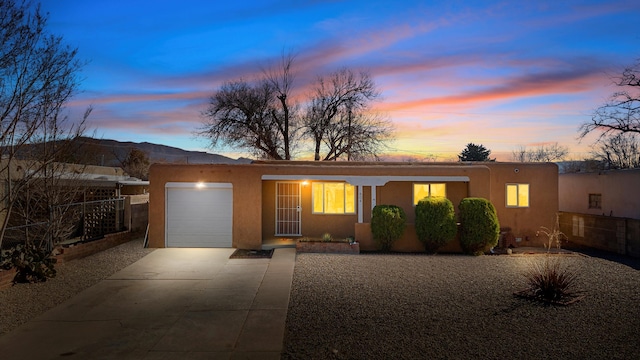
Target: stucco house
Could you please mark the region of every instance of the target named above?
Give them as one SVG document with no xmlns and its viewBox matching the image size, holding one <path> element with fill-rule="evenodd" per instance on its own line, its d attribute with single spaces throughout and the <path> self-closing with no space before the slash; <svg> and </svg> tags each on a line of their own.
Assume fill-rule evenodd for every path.
<svg viewBox="0 0 640 360">
<path fill-rule="evenodd" d="M 559 206 L 561 211 L 568 212 L 595 215 L 601 215 L 636 219 L 640 219 L 640 169 L 627 169 L 623 170 L 604 170 L 599 172 L 581 173 L 565 173 L 559 175 Z"/>
<path fill-rule="evenodd" d="M 558 209 L 558 167 L 554 164 L 484 162 L 480 163 L 399 163 L 371 162 L 313 162 L 258 161 L 248 164 L 177 165 L 173 164 L 152 164 L 150 171 L 149 247 L 230 247 L 259 250 L 264 242 L 277 238 L 321 237 L 326 231 L 336 238 L 355 237 L 356 241 L 370 244 L 371 234 L 369 224 L 373 207 L 377 204 L 391 204 L 400 206 L 405 210 L 409 224 L 403 238 L 396 246 L 397 251 L 420 251 L 421 246 L 415 238 L 414 221 L 414 205 L 424 196 L 447 196 L 455 206 L 465 197 L 481 197 L 489 199 L 497 209 L 501 227 L 510 229 L 517 246 L 537 246 L 544 242 L 535 235 L 540 226 L 553 227 Z"/>
<path fill-rule="evenodd" d="M 640 187 L 640 169 L 625 169 L 623 170 L 604 170 L 597 172 L 564 173 L 559 175 L 559 189 L 560 229 L 567 237 L 568 243 L 638 257 L 640 257 Z"/>
</svg>

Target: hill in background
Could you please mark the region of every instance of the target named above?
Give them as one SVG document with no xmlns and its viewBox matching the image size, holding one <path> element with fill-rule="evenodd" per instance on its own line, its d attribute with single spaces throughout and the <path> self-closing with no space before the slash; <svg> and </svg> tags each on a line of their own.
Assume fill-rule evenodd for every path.
<svg viewBox="0 0 640 360">
<path fill-rule="evenodd" d="M 79 141 L 79 150 L 74 162 L 96 165 L 117 167 L 121 166 L 121 162 L 127 157 L 132 148 L 136 148 L 148 154 L 151 163 L 170 163 L 193 164 L 204 164 L 223 163 L 227 164 L 238 163 L 248 163 L 253 160 L 244 158 L 234 159 L 220 155 L 196 151 L 189 151 L 169 146 L 144 142 L 140 143 L 130 142 L 122 142 L 114 140 L 83 137 Z"/>
</svg>

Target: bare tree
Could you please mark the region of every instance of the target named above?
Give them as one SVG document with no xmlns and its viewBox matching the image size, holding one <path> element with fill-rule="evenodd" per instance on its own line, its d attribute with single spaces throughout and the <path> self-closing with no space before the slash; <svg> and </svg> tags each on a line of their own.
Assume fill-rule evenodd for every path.
<svg viewBox="0 0 640 360">
<path fill-rule="evenodd" d="M 284 154 L 283 159 L 290 160 L 298 139 L 299 130 L 298 105 L 292 102 L 291 95 L 294 84 L 295 75 L 293 68 L 295 57 L 293 54 L 287 54 L 283 53 L 281 59 L 280 65 L 263 71 L 266 80 L 272 87 L 279 104 L 272 109 L 272 117 L 278 127 L 278 132 L 281 134 Z"/>
<path fill-rule="evenodd" d="M 636 168 L 640 167 L 640 140 L 638 135 L 634 133 L 619 133 L 607 137 L 595 144 L 593 151 L 594 158 L 604 163 L 604 167 L 608 169 L 621 169 Z"/>
<path fill-rule="evenodd" d="M 580 129 L 580 139 L 596 130 L 600 131 L 599 139 L 603 139 L 612 134 L 625 133 L 640 133 L 640 58 L 634 65 L 625 69 L 620 76 L 613 79 L 614 83 L 620 90 L 612 94 L 604 105 L 595 110 L 590 121 L 582 125 Z"/>
<path fill-rule="evenodd" d="M 56 162 L 48 164 L 46 171 L 42 171 L 39 177 L 31 177 L 28 183 L 19 194 L 13 206 L 13 210 L 9 225 L 14 226 L 27 225 L 21 229 L 21 236 L 27 244 L 33 244 L 40 248 L 45 245 L 52 246 L 68 238 L 79 229 L 79 223 L 81 219 L 81 208 L 73 204 L 82 200 L 82 195 L 84 190 L 82 174 L 85 166 Z"/>
<path fill-rule="evenodd" d="M 305 132 L 312 139 L 315 160 L 336 160 L 342 156 L 346 156 L 348 160 L 377 155 L 381 145 L 390 137 L 392 129 L 390 122 L 378 115 L 370 113 L 370 103 L 380 95 L 371 76 L 365 72 L 355 73 L 349 69 L 343 68 L 325 77 L 318 77 L 313 87 L 313 93 L 306 112 L 305 121 Z M 321 156 L 323 145 L 326 151 L 325 155 Z"/>
<path fill-rule="evenodd" d="M 522 162 L 545 162 L 562 161 L 568 155 L 568 147 L 559 145 L 557 142 L 550 145 L 541 145 L 528 150 L 525 146 L 520 146 L 512 152 L 511 160 L 515 161 Z"/>
<path fill-rule="evenodd" d="M 54 176 L 53 162 L 62 160 L 70 143 L 84 132 L 84 121 L 92 109 L 87 110 L 83 119 L 74 125 L 69 122 L 65 114 L 65 104 L 76 91 L 78 86 L 77 72 L 81 69 L 81 63 L 76 59 L 77 51 L 63 44 L 61 37 L 51 35 L 46 32 L 46 16 L 41 14 L 39 6 L 33 7 L 30 2 L 0 1 L 0 86 L 0 176 L 6 183 L 0 199 L 0 247 L 14 205 L 33 181 Z M 28 157 L 29 161 L 17 161 L 20 156 Z"/>
<path fill-rule="evenodd" d="M 383 149 L 385 142 L 388 140 L 393 129 L 389 121 L 378 114 L 354 113 L 348 110 L 341 112 L 332 124 L 327 127 L 323 141 L 324 147 L 328 150 L 323 160 L 336 160 L 344 156 L 349 161 L 373 159 L 378 159 L 378 155 Z"/>
<path fill-rule="evenodd" d="M 363 72 L 357 75 L 351 70 L 343 69 L 325 77 L 319 77 L 313 85 L 313 93 L 305 102 L 304 116 L 299 115 L 301 106 L 292 100 L 295 76 L 294 67 L 294 55 L 283 55 L 278 66 L 263 71 L 263 77 L 251 82 L 241 79 L 223 84 L 212 96 L 208 107 L 203 113 L 203 125 L 196 134 L 210 139 L 212 147 L 223 145 L 233 146 L 252 152 L 256 157 L 277 160 L 292 160 L 298 150 L 311 144 L 316 160 L 336 160 L 342 157 L 351 160 L 376 157 L 387 139 L 391 138 L 392 124 L 382 116 L 371 111 L 370 102 L 380 96 L 370 75 Z"/>
<path fill-rule="evenodd" d="M 293 56 L 283 56 L 280 66 L 277 70 L 267 70 L 263 72 L 264 76 L 256 81 L 248 82 L 242 79 L 224 84 L 211 96 L 208 108 L 203 113 L 203 125 L 196 134 L 210 139 L 212 147 L 222 144 L 238 147 L 253 152 L 257 157 L 278 160 L 290 160 L 292 156 L 292 147 L 297 131 L 297 121 L 295 107 L 291 105 L 291 98 L 290 94 L 294 78 L 293 67 Z"/>
</svg>

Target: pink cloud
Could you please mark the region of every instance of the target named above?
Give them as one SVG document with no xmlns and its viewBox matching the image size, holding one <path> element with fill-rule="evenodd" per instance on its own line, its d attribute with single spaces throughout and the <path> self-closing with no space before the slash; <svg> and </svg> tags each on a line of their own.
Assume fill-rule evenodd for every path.
<svg viewBox="0 0 640 360">
<path fill-rule="evenodd" d="M 418 99 L 419 100 L 389 102 L 377 105 L 377 109 L 384 111 L 393 111 L 432 106 L 447 106 L 471 103 L 503 101 L 508 99 L 551 95 L 556 94 L 568 94 L 588 91 L 593 88 L 594 84 L 603 82 L 600 70 L 581 70 L 583 71 L 549 72 L 541 74 L 532 74 L 504 80 L 504 83 L 492 87 L 468 91 L 453 95 Z"/>
</svg>

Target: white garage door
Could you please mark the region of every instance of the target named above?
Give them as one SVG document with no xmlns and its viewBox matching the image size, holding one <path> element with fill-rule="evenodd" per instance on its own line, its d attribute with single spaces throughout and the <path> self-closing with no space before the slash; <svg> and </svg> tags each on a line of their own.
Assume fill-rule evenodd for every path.
<svg viewBox="0 0 640 360">
<path fill-rule="evenodd" d="M 166 247 L 232 247 L 233 188 L 231 183 L 166 183 Z"/>
</svg>

